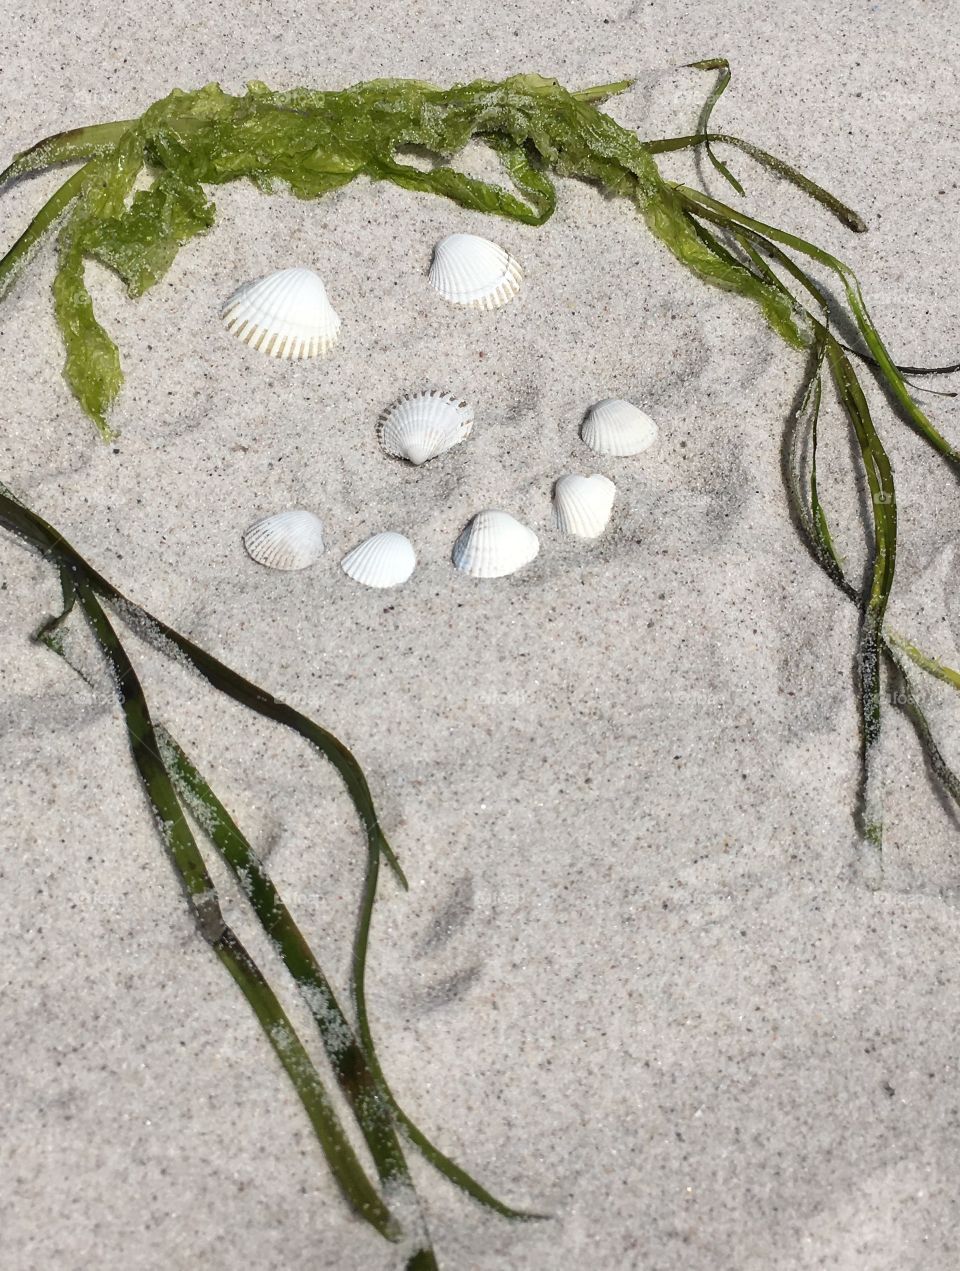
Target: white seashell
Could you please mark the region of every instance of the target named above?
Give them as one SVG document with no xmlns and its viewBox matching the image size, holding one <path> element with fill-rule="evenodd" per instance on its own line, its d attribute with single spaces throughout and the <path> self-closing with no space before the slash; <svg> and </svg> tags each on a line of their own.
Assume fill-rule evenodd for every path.
<svg viewBox="0 0 960 1271">
<path fill-rule="evenodd" d="M 616 488 L 613 482 L 603 475 L 595 474 L 588 477 L 577 475 L 566 475 L 558 479 L 554 488 L 554 523 L 561 532 L 580 538 L 591 539 L 602 534 L 609 520 L 616 494 Z"/>
<path fill-rule="evenodd" d="M 435 247 L 429 273 L 430 284 L 444 298 L 455 304 L 490 310 L 506 303 L 518 293 L 523 274 L 519 263 L 498 245 L 476 235 L 457 233 L 444 238 Z"/>
<path fill-rule="evenodd" d="M 325 355 L 338 340 L 341 322 L 331 305 L 321 278 L 310 269 L 299 267 L 279 271 L 239 287 L 224 304 L 221 315 L 228 329 L 250 346 L 276 358 L 299 359 Z"/>
<path fill-rule="evenodd" d="M 386 588 L 397 586 L 406 582 L 412 574 L 416 564 L 415 550 L 409 540 L 401 534 L 389 531 L 376 534 L 352 550 L 342 561 L 341 567 L 350 578 L 369 587 Z"/>
<path fill-rule="evenodd" d="M 539 541 L 536 534 L 507 513 L 500 510 L 484 510 L 475 515 L 461 533 L 454 546 L 452 556 L 455 567 L 460 571 L 479 578 L 491 578 L 505 576 L 513 573 L 532 561 L 539 551 Z"/>
<path fill-rule="evenodd" d="M 388 409 L 382 416 L 378 426 L 378 438 L 386 454 L 405 459 L 418 466 L 439 455 L 465 439 L 473 427 L 473 410 L 465 401 L 452 394 L 445 394 L 434 389 L 403 398 Z"/>
<path fill-rule="evenodd" d="M 653 419 L 630 402 L 620 399 L 607 399 L 597 403 L 588 411 L 581 428 L 581 439 L 597 453 L 613 456 L 630 456 L 640 453 L 653 445 L 658 435 L 658 428 Z"/>
<path fill-rule="evenodd" d="M 281 512 L 257 521 L 243 533 L 243 542 L 247 552 L 256 563 L 280 570 L 296 570 L 305 568 L 315 562 L 324 550 L 321 522 L 312 512 L 300 509 Z"/>
</svg>

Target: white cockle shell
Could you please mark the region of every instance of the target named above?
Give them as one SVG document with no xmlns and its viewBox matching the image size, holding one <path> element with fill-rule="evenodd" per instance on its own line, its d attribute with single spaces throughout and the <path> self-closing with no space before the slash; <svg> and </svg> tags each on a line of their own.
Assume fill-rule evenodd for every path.
<svg viewBox="0 0 960 1271">
<path fill-rule="evenodd" d="M 321 521 L 312 513 L 301 508 L 277 513 L 257 521 L 243 533 L 243 542 L 247 553 L 257 563 L 279 570 L 297 570 L 305 568 L 314 563 L 324 551 Z"/>
<path fill-rule="evenodd" d="M 554 524 L 563 533 L 585 539 L 592 539 L 601 535 L 608 524 L 616 494 L 616 488 L 613 482 L 601 474 L 586 476 L 571 474 L 558 479 L 554 488 Z"/>
<path fill-rule="evenodd" d="M 657 425 L 652 418 L 629 401 L 618 399 L 606 399 L 593 405 L 585 416 L 581 429 L 581 439 L 592 449 L 600 454 L 623 457 L 638 454 L 653 445 L 658 435 Z"/>
<path fill-rule="evenodd" d="M 276 358 L 299 359 L 319 356 L 328 352 L 338 340 L 341 322 L 331 305 L 321 278 L 309 268 L 298 267 L 279 271 L 239 287 L 224 304 L 221 314 L 227 328 L 248 345 Z"/>
<path fill-rule="evenodd" d="M 523 275 L 520 265 L 509 253 L 493 242 L 473 234 L 455 233 L 441 240 L 435 247 L 429 273 L 430 285 L 450 303 L 490 310 L 505 304 L 518 293 Z"/>
<path fill-rule="evenodd" d="M 411 464 L 420 465 L 450 449 L 468 436 L 473 426 L 473 411 L 466 401 L 453 394 L 429 390 L 402 398 L 384 412 L 378 425 L 378 437 L 383 450 L 391 456 L 407 459 Z"/>
<path fill-rule="evenodd" d="M 539 551 L 539 541 L 537 535 L 505 511 L 489 509 L 477 513 L 462 531 L 454 546 L 452 556 L 455 567 L 460 571 L 477 578 L 493 578 L 512 574 L 533 560 Z"/>
<path fill-rule="evenodd" d="M 416 564 L 416 556 L 413 546 L 405 536 L 396 532 L 388 531 L 373 535 L 348 553 L 341 563 L 342 570 L 352 579 L 367 586 L 377 588 L 389 588 L 403 584 L 411 577 Z"/>
</svg>

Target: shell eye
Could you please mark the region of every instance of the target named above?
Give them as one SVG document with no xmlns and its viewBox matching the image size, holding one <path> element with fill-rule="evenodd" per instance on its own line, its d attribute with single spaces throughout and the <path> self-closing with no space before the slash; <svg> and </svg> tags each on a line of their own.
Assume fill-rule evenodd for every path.
<svg viewBox="0 0 960 1271">
<path fill-rule="evenodd" d="M 651 417 L 630 402 L 622 399 L 606 399 L 593 405 L 585 416 L 581 429 L 581 438 L 591 449 L 601 454 L 619 457 L 631 456 L 642 452 L 654 444 L 658 435 L 657 425 Z"/>
<path fill-rule="evenodd" d="M 243 533 L 243 542 L 248 555 L 259 564 L 278 570 L 301 570 L 315 563 L 324 550 L 321 521 L 312 513 L 302 508 L 277 513 L 257 521 Z"/>
<path fill-rule="evenodd" d="M 518 293 L 523 275 L 522 267 L 509 253 L 495 243 L 476 235 L 457 233 L 444 238 L 435 247 L 429 273 L 430 285 L 442 296 L 453 304 L 491 310 L 508 302 Z"/>
<path fill-rule="evenodd" d="M 512 574 L 531 562 L 539 551 L 538 535 L 503 510 L 487 509 L 476 514 L 462 531 L 454 546 L 452 554 L 453 563 L 459 571 L 478 578 L 495 578 Z"/>
<path fill-rule="evenodd" d="M 222 307 L 221 316 L 227 328 L 245 343 L 273 357 L 291 360 L 324 356 L 339 340 L 341 321 L 331 305 L 321 278 L 311 269 L 298 267 L 279 271 L 243 285 L 232 294 Z"/>
</svg>

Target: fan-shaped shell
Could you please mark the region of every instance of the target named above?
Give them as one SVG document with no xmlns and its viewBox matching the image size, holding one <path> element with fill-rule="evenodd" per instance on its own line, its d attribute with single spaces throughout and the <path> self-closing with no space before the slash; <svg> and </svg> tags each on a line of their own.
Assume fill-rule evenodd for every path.
<svg viewBox="0 0 960 1271">
<path fill-rule="evenodd" d="M 341 321 L 331 305 L 321 278 L 309 268 L 298 267 L 282 270 L 243 285 L 234 292 L 222 307 L 221 315 L 227 328 L 250 346 L 276 358 L 301 359 L 325 354 L 338 341 Z"/>
<path fill-rule="evenodd" d="M 479 578 L 493 578 L 512 574 L 533 560 L 539 551 L 539 541 L 537 535 L 505 511 L 489 509 L 475 515 L 460 534 L 454 546 L 452 556 L 455 567 L 460 571 Z"/>
<path fill-rule="evenodd" d="M 384 412 L 378 426 L 378 436 L 382 447 L 388 455 L 405 459 L 416 465 L 420 465 L 444 452 L 465 439 L 473 427 L 473 410 L 468 403 L 455 395 L 434 390 L 428 390 L 401 399 Z"/>
<path fill-rule="evenodd" d="M 376 534 L 353 549 L 342 561 L 341 567 L 350 578 L 369 587 L 386 588 L 397 586 L 406 582 L 412 574 L 416 564 L 416 556 L 413 546 L 406 537 L 396 532 L 389 531 Z"/>
<path fill-rule="evenodd" d="M 312 513 L 301 508 L 274 514 L 257 521 L 243 533 L 243 542 L 247 552 L 256 563 L 280 570 L 298 570 L 308 567 L 318 559 L 324 548 L 321 521 Z"/>
<path fill-rule="evenodd" d="M 564 533 L 589 540 L 602 534 L 609 520 L 616 494 L 615 484 L 602 474 L 595 474 L 588 477 L 573 474 L 560 477 L 554 487 L 554 524 Z"/>
<path fill-rule="evenodd" d="M 451 303 L 490 310 L 506 303 L 518 293 L 523 274 L 519 263 L 500 246 L 484 238 L 472 234 L 456 233 L 441 240 L 435 247 L 429 273 L 429 280 L 434 289 Z"/>
<path fill-rule="evenodd" d="M 598 453 L 613 456 L 630 456 L 640 453 L 653 445 L 658 435 L 657 425 L 652 418 L 629 401 L 618 399 L 606 399 L 593 405 L 586 415 L 581 428 L 581 436 L 584 442 Z"/>
</svg>

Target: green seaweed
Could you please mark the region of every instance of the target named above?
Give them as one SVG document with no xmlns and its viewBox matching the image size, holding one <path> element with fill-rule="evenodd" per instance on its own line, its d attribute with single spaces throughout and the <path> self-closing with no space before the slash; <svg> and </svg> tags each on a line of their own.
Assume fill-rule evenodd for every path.
<svg viewBox="0 0 960 1271">
<path fill-rule="evenodd" d="M 898 367 L 873 322 L 854 272 L 836 256 L 797 236 L 661 175 L 655 156 L 701 146 L 715 169 L 741 198 L 745 188 L 716 151 L 733 147 L 818 202 L 855 233 L 867 229 L 857 212 L 792 165 L 751 142 L 711 128 L 712 115 L 731 77 L 727 60 L 713 57 L 690 65 L 719 76 L 700 113 L 696 132 L 643 141 L 597 107 L 630 84 L 629 79 L 572 92 L 535 73 L 442 88 L 414 80 L 377 80 L 330 92 L 300 88 L 278 93 L 257 82 L 235 97 L 213 84 L 192 92 L 175 90 L 138 117 L 61 132 L 21 153 L 0 176 L 0 186 L 59 164 L 82 164 L 47 201 L 0 262 L 0 296 L 11 286 L 47 233 L 58 232 L 53 305 L 66 352 L 65 378 L 103 436 L 112 436 L 109 414 L 124 381 L 116 344 L 98 321 L 84 272 L 91 259 L 116 271 L 132 297 L 141 295 L 165 276 L 181 247 L 214 224 L 209 188 L 239 179 L 313 200 L 360 177 L 446 198 L 466 208 L 538 227 L 556 207 L 555 176 L 580 178 L 632 203 L 652 234 L 698 278 L 752 301 L 782 340 L 808 357 L 798 407 L 788 422 L 782 456 L 790 511 L 813 558 L 860 613 L 857 655 L 862 742 L 861 825 L 883 871 L 879 755 L 882 663 L 905 687 L 902 701 L 934 773 L 959 807 L 960 782 L 942 753 L 914 689 L 914 668 L 960 690 L 960 674 L 887 627 L 886 612 L 895 582 L 897 501 L 893 470 L 850 356 L 870 364 L 902 417 L 947 464 L 960 467 L 960 455 L 913 400 L 905 375 L 945 374 L 959 368 Z M 60 569 L 64 610 L 44 625 L 37 638 L 63 655 L 62 627 L 79 607 L 113 675 L 124 712 L 135 764 L 200 927 L 250 1003 L 303 1103 L 339 1183 L 354 1209 L 391 1240 L 401 1233 L 386 1200 L 413 1189 L 399 1137 L 410 1140 L 439 1171 L 484 1205 L 509 1218 L 531 1218 L 496 1199 L 428 1140 L 397 1104 L 378 1061 L 364 994 L 368 943 L 382 860 L 405 887 L 403 872 L 383 834 L 363 772 L 347 748 L 330 733 L 246 680 L 122 596 L 47 524 L 0 486 L 0 524 L 19 534 Z M 141 686 L 102 602 L 229 697 L 267 718 L 293 729 L 336 766 L 367 835 L 367 862 L 353 952 L 352 1025 L 254 851 L 212 790 L 170 735 L 153 724 Z M 234 870 L 261 923 L 309 1004 L 335 1078 L 366 1141 L 384 1193 L 380 1198 L 347 1142 L 315 1068 L 258 969 L 225 925 L 185 810 Z M 868 490 L 872 554 L 864 585 L 851 583 L 831 532 L 817 484 L 818 423 L 827 372 L 853 431 Z M 806 263 L 828 270 L 842 284 L 845 303 L 865 347 L 850 349 L 835 336 L 829 301 Z M 489 145 L 500 158 L 507 184 L 492 184 L 458 171 L 451 162 L 471 139 Z M 418 1200 L 405 1264 L 413 1271 L 437 1265 Z M 409 146 L 426 150 L 435 161 L 427 171 L 401 161 Z"/>
<path fill-rule="evenodd" d="M 63 536 L 0 484 L 0 524 L 29 543 L 58 568 L 63 595 L 63 609 L 40 628 L 35 638 L 64 657 L 63 627 L 78 607 L 84 615 L 107 664 L 124 715 L 134 761 L 150 806 L 201 931 L 241 989 L 297 1091 L 340 1188 L 355 1211 L 389 1240 L 401 1239 L 402 1228 L 370 1184 L 343 1131 L 318 1072 L 264 976 L 223 919 L 217 894 L 185 814 L 189 813 L 232 870 L 260 922 L 311 1010 L 335 1077 L 366 1141 L 386 1198 L 406 1198 L 418 1217 L 405 1238 L 414 1244 L 405 1261 L 408 1271 L 428 1271 L 437 1265 L 419 1199 L 398 1139 L 398 1128 L 439 1172 L 485 1207 L 505 1217 L 524 1221 L 542 1217 L 504 1204 L 439 1150 L 403 1111 L 387 1084 L 374 1048 L 361 989 L 357 1002 L 360 1014 L 358 1038 L 309 945 L 254 850 L 203 777 L 168 732 L 153 721 L 141 683 L 101 602 L 110 603 L 127 625 L 165 654 L 202 675 L 211 685 L 257 713 L 293 728 L 336 765 L 367 832 L 368 862 L 354 964 L 355 983 L 363 983 L 370 921 L 377 883 L 370 864 L 386 860 L 405 888 L 404 875 L 380 828 L 365 779 L 355 759 L 335 737 L 216 660 L 123 595 L 87 563 Z"/>
</svg>

